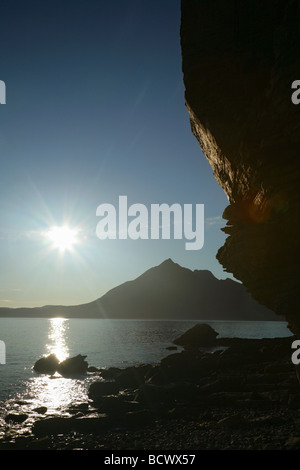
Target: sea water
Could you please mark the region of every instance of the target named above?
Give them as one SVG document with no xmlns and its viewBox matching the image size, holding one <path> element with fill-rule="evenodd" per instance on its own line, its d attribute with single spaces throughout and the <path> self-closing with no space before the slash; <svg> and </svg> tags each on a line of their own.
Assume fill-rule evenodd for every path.
<svg viewBox="0 0 300 470">
<path fill-rule="evenodd" d="M 75 379 L 63 378 L 57 374 L 52 377 L 36 373 L 33 369 L 34 364 L 39 358 L 54 352 L 60 360 L 80 354 L 84 355 L 89 365 L 99 368 L 117 367 L 124 368 L 133 365 L 158 363 L 171 352 L 167 349 L 177 337 L 199 322 L 194 320 L 179 321 L 123 320 L 95 319 L 71 319 L 55 318 L 51 319 L 31 318 L 0 318 L 0 340 L 6 344 L 6 364 L 0 364 L 0 423 L 8 412 L 27 413 L 41 406 L 47 407 L 47 414 L 61 414 L 71 405 L 87 401 L 87 391 L 91 382 L 100 377 L 89 373 L 85 379 Z M 201 321 L 211 325 L 220 337 L 265 338 L 292 336 L 285 322 Z"/>
</svg>

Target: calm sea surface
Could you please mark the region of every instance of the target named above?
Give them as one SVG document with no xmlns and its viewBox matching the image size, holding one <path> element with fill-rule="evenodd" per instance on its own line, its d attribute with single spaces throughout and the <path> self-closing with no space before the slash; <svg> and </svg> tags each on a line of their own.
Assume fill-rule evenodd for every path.
<svg viewBox="0 0 300 470">
<path fill-rule="evenodd" d="M 9 412 L 27 412 L 34 419 L 34 408 L 46 405 L 48 414 L 63 414 L 70 405 L 87 401 L 87 388 L 93 380 L 99 380 L 99 376 L 89 375 L 84 379 L 70 379 L 59 376 L 50 377 L 36 374 L 32 369 L 35 362 L 42 356 L 55 353 L 60 360 L 79 354 L 86 355 L 89 365 L 104 368 L 113 366 L 123 368 L 132 365 L 147 363 L 155 364 L 171 353 L 165 349 L 171 345 L 174 339 L 197 323 L 197 321 L 150 321 L 91 319 L 64 319 L 60 318 L 48 319 L 14 319 L 0 318 L 0 340 L 6 344 L 5 364 L 0 364 L 0 426 L 4 424 L 2 417 Z M 206 321 L 223 337 L 265 338 L 292 336 L 285 322 L 264 322 Z"/>
</svg>

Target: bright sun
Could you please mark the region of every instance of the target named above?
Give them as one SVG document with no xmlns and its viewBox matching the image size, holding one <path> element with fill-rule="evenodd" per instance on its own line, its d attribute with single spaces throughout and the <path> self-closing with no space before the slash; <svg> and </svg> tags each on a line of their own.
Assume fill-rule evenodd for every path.
<svg viewBox="0 0 300 470">
<path fill-rule="evenodd" d="M 77 230 L 71 228 L 67 226 L 55 226 L 51 227 L 47 233 L 47 237 L 52 243 L 53 248 L 57 248 L 61 251 L 72 250 L 73 246 L 78 242 L 77 235 Z"/>
</svg>

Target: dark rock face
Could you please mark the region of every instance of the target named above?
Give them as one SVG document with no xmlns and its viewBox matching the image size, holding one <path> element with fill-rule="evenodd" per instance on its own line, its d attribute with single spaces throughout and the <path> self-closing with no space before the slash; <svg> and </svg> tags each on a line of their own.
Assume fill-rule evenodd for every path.
<svg viewBox="0 0 300 470">
<path fill-rule="evenodd" d="M 293 333 L 300 333 L 300 320 L 297 315 L 300 305 L 298 290 L 299 275 L 300 191 L 300 137 L 300 107 L 293 104 L 291 100 L 293 80 L 299 79 L 300 61 L 300 3 L 292 0 L 274 0 L 216 1 L 182 0 L 181 42 L 186 104 L 190 116 L 191 128 L 212 168 L 216 179 L 224 190 L 230 203 L 222 216 L 228 221 L 224 231 L 229 235 L 224 246 L 220 248 L 217 258 L 224 268 L 242 282 L 255 299 L 278 314 L 285 316 Z"/>
</svg>

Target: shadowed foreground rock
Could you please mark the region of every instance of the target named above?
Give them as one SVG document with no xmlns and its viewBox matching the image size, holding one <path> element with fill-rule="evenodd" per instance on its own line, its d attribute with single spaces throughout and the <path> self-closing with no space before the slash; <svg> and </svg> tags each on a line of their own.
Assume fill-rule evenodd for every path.
<svg viewBox="0 0 300 470">
<path fill-rule="evenodd" d="M 228 221 L 223 231 L 229 235 L 216 256 L 225 269 L 239 279 L 256 300 L 287 319 L 293 332 L 300 333 L 300 307 L 299 284 L 300 274 L 299 251 L 300 216 L 300 107 L 293 104 L 291 100 L 293 80 L 299 79 L 300 61 L 300 3 L 292 0 L 265 0 L 225 1 L 181 0 L 181 43 L 186 105 L 189 112 L 192 132 L 199 142 L 202 150 L 213 169 L 215 178 L 224 190 L 230 203 L 222 216 Z"/>
<path fill-rule="evenodd" d="M 13 440 L 8 432 L 7 437 L 0 442 L 0 449 L 24 448 L 29 449 L 174 449 L 300 449 L 298 436 L 300 425 L 300 390 L 294 366 L 291 361 L 291 347 L 294 337 L 266 339 L 219 338 L 217 332 L 206 327 L 207 334 L 215 337 L 214 346 L 186 348 L 180 352 L 168 355 L 157 365 L 142 365 L 124 368 L 96 369 L 89 377 L 94 379 L 87 391 L 86 402 L 67 406 L 60 416 L 54 415 L 43 409 L 43 417 L 28 414 L 8 413 L 5 421 L 12 434 L 15 426 L 34 421 L 31 429 L 32 435 Z M 193 333 L 197 330 L 193 328 L 186 333 Z M 200 331 L 202 336 L 204 329 L 203 325 Z"/>
<path fill-rule="evenodd" d="M 45 442 L 50 447 L 58 443 L 61 448 L 76 448 L 79 442 L 82 448 L 104 449 L 158 449 L 222 449 L 226 448 L 277 449 L 298 449 L 300 444 L 296 437 L 300 424 L 294 410 L 300 410 L 300 398 L 299 387 L 294 368 L 290 360 L 291 338 L 254 340 L 226 339 L 216 339 L 216 346 L 221 348 L 210 354 L 195 350 L 186 350 L 166 357 L 156 366 L 141 366 L 103 371 L 103 376 L 109 375 L 107 382 L 100 378 L 90 386 L 88 407 L 77 417 L 49 417 L 37 420 L 33 427 L 34 438 L 31 445 Z M 127 375 L 132 379 L 134 371 L 139 380 L 130 382 L 118 381 L 118 377 Z"/>
</svg>

